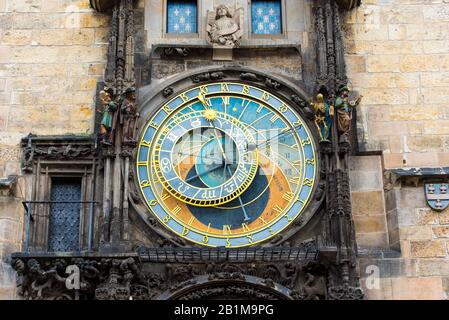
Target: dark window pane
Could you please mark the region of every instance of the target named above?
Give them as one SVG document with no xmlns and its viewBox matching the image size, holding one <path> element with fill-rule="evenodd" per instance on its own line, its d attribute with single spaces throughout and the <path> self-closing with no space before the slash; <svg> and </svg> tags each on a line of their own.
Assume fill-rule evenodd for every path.
<svg viewBox="0 0 449 320">
<path fill-rule="evenodd" d="M 52 203 L 50 208 L 48 250 L 51 251 L 78 251 L 79 247 L 80 207 L 81 209 L 80 203 Z M 81 201 L 81 184 L 80 180 L 71 180 L 53 179 L 52 182 L 51 201 L 62 202 L 77 202 Z"/>
</svg>

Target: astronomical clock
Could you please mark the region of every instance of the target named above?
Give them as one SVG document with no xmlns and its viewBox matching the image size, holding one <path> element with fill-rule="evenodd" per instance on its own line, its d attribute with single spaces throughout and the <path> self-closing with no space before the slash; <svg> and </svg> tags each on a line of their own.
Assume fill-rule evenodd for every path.
<svg viewBox="0 0 449 320">
<path fill-rule="evenodd" d="M 27 136 L 22 139 L 22 168 L 26 185 L 23 252 L 13 253 L 11 262 L 19 277 L 18 293 L 27 299 L 142 299 L 260 299 L 359 299 L 364 296 L 359 287 L 356 240 L 351 210 L 348 158 L 355 143 L 352 111 L 360 101 L 349 95 L 344 56 L 340 18 L 341 10 L 355 5 L 356 1 L 313 1 L 293 12 L 292 19 L 278 19 L 278 28 L 270 28 L 269 13 L 281 15 L 285 1 L 239 1 L 244 8 L 211 4 L 196 12 L 196 1 L 154 1 L 168 7 L 154 10 L 132 0 L 91 0 L 91 6 L 112 16 L 104 80 L 97 85 L 95 125 L 92 135 Z M 259 30 L 282 32 L 282 37 L 263 38 L 246 24 L 253 5 L 253 25 Z M 79 272 L 79 286 L 63 287 L 70 277 L 67 270 Z M 304 23 L 304 33 L 290 32 L 288 21 L 295 21 L 294 30 Z M 182 28 L 187 37 L 177 42 L 183 34 L 167 35 Z M 167 21 L 166 26 L 153 26 L 153 21 Z M 301 42 L 308 37 L 310 45 L 299 48 Z M 264 11 L 269 22 L 256 14 Z M 279 9 L 265 7 L 279 2 Z M 197 19 L 185 17 L 202 12 Z M 158 17 L 163 11 L 170 19 Z"/>
<path fill-rule="evenodd" d="M 149 216 L 153 216 L 166 228 L 183 239 L 202 246 L 234 248 L 256 245 L 269 239 L 280 233 L 301 215 L 307 207 L 317 181 L 318 164 L 317 145 L 309 127 L 292 103 L 273 93 L 258 87 L 240 82 L 220 81 L 194 86 L 181 91 L 164 101 L 148 118 L 139 137 L 136 159 L 137 182 Z"/>
</svg>

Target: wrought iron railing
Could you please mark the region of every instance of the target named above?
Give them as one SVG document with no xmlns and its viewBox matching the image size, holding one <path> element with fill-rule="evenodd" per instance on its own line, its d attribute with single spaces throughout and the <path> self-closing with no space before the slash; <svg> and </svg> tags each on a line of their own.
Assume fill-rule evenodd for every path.
<svg viewBox="0 0 449 320">
<path fill-rule="evenodd" d="M 228 249 L 223 247 L 217 248 L 139 248 L 138 253 L 142 262 L 161 262 L 165 263 L 170 262 L 220 262 L 224 261 L 235 262 L 248 262 L 255 261 L 259 262 L 282 261 L 315 261 L 318 257 L 319 251 L 315 243 L 308 243 L 303 245 L 291 247 L 275 247 L 269 248 L 257 247 L 253 247 L 233 249 Z"/>
<path fill-rule="evenodd" d="M 31 248 L 30 243 L 30 236 L 32 232 L 31 225 L 32 222 L 35 222 L 37 216 L 47 218 L 49 213 L 48 212 L 49 207 L 53 204 L 78 204 L 83 205 L 89 204 L 89 220 L 90 222 L 93 215 L 93 205 L 98 202 L 92 201 L 23 201 L 22 204 L 25 210 L 26 220 L 25 228 L 24 251 L 29 252 Z M 89 225 L 89 238 L 90 240 L 93 233 L 93 231 Z M 89 240 L 89 247 L 89 251 L 91 248 L 91 243 Z"/>
</svg>

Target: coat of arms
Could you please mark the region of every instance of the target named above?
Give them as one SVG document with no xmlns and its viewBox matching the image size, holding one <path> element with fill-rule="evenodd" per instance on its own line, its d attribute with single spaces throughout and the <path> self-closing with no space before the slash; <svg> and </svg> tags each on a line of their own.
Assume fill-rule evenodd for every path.
<svg viewBox="0 0 449 320">
<path fill-rule="evenodd" d="M 425 190 L 425 194 L 428 205 L 433 209 L 439 211 L 446 209 L 449 205 L 449 183 L 426 183 L 424 186 Z"/>
</svg>

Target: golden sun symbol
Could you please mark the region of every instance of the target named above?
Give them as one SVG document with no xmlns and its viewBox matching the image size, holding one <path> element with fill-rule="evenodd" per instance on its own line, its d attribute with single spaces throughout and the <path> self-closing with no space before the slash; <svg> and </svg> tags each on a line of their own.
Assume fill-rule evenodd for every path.
<svg viewBox="0 0 449 320">
<path fill-rule="evenodd" d="M 210 109 L 208 109 L 204 111 L 204 116 L 208 121 L 212 121 L 216 119 L 217 117 L 217 111 Z"/>
</svg>

